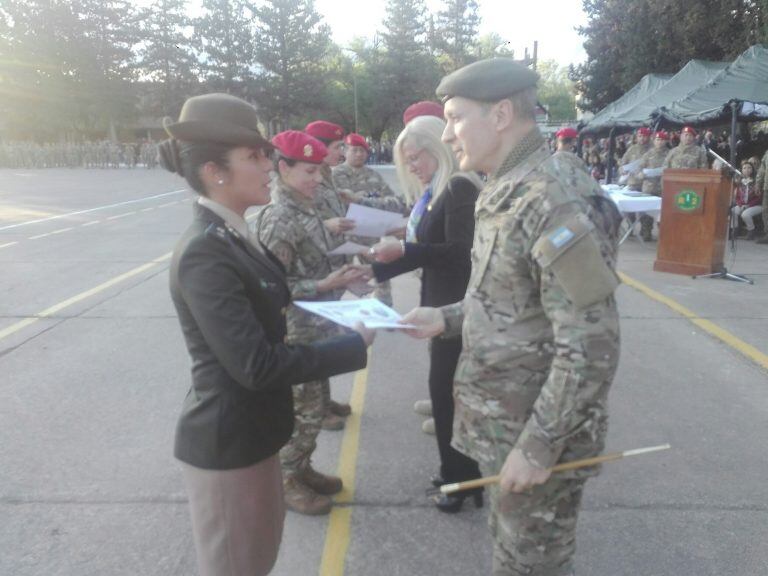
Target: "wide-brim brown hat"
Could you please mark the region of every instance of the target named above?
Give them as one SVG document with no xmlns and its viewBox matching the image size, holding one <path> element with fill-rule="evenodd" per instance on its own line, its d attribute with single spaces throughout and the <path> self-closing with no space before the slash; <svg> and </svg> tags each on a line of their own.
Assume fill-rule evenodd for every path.
<svg viewBox="0 0 768 576">
<path fill-rule="evenodd" d="M 209 142 L 263 148 L 271 151 L 274 147 L 261 135 L 256 108 L 244 100 L 228 94 L 220 93 L 211 93 L 190 98 L 184 103 L 177 123 L 167 116 L 163 121 L 163 127 L 170 136 L 182 141 L 195 142 Z"/>
</svg>

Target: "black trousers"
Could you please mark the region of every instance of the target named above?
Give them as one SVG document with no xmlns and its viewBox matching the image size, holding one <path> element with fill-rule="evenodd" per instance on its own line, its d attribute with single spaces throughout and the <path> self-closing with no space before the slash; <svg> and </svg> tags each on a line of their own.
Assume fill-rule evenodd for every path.
<svg viewBox="0 0 768 576">
<path fill-rule="evenodd" d="M 476 461 L 458 451 L 451 446 L 454 412 L 453 386 L 454 376 L 462 346 L 461 336 L 447 339 L 435 338 L 431 340 L 430 354 L 429 389 L 432 403 L 437 443 L 441 465 L 440 470 L 442 478 L 447 482 L 458 482 L 480 477 L 480 471 Z"/>
</svg>

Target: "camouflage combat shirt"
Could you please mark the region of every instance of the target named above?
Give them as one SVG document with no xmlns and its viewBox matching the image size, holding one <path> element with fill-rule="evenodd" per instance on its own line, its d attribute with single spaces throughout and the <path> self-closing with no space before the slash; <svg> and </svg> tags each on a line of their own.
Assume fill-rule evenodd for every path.
<svg viewBox="0 0 768 576">
<path fill-rule="evenodd" d="M 317 283 L 331 273 L 333 267 L 327 253 L 333 247 L 333 241 L 314 205 L 314 200 L 303 196 L 278 178 L 273 182 L 272 201 L 258 214 L 257 226 L 259 239 L 281 262 L 286 270 L 287 281 L 291 291 L 292 299 L 299 300 L 327 301 L 338 300 L 343 292 L 339 290 L 321 293 L 317 292 Z M 337 326 L 330 321 L 290 304 L 285 315 L 288 329 L 287 343 L 307 342 L 320 337 L 338 334 Z"/>
<path fill-rule="evenodd" d="M 511 448 L 518 447 L 530 462 L 541 467 L 598 454 L 602 450 L 607 427 L 607 395 L 619 358 L 619 321 L 611 283 L 606 296 L 582 308 L 572 303 L 551 267 L 542 267 L 532 253 L 537 241 L 558 235 L 562 223 L 586 215 L 595 228 L 587 234 L 594 243 L 594 257 L 613 275 L 617 252 L 618 214 L 595 181 L 568 156 L 550 155 L 538 129 L 534 129 L 518 144 L 481 193 L 477 202 L 471 276 L 464 301 L 442 308 L 446 323 L 445 337 L 461 331 L 464 345 L 455 377 L 454 446 L 492 469 L 500 470 Z M 571 477 L 584 477 L 598 473 L 595 468 L 567 473 Z M 610 206 L 607 211 L 593 209 L 595 204 Z"/>
</svg>

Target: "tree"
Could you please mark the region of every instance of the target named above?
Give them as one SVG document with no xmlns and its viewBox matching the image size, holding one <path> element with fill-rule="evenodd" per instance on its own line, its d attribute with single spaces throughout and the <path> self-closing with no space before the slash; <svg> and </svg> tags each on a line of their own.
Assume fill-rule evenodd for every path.
<svg viewBox="0 0 768 576">
<path fill-rule="evenodd" d="M 324 61 L 330 47 L 331 31 L 316 11 L 312 0 L 267 0 L 254 10 L 256 18 L 254 42 L 256 60 L 260 68 L 257 99 L 268 117 L 282 129 L 288 127 L 291 118 L 309 109 L 319 108 L 318 96 L 324 93 Z"/>
<path fill-rule="evenodd" d="M 571 76 L 583 96 L 582 106 L 590 110 L 598 110 L 617 98 L 649 72 L 675 73 L 691 59 L 731 60 L 760 38 L 765 15 L 764 2 L 752 0 L 583 0 L 584 9 L 588 17 L 588 23 L 578 31 L 585 37 L 586 62 L 574 68 Z"/>
<path fill-rule="evenodd" d="M 477 32 L 480 21 L 477 2 L 473 0 L 443 0 L 443 9 L 439 11 L 430 32 L 431 44 L 438 54 L 443 73 L 447 74 L 473 61 L 474 48 L 477 42 Z"/>
<path fill-rule="evenodd" d="M 486 59 L 500 56 L 514 58 L 514 50 L 509 48 L 509 42 L 504 40 L 499 34 L 492 32 L 480 36 L 475 46 L 476 56 L 476 60 Z"/>
<path fill-rule="evenodd" d="M 246 15 L 246 0 L 203 0 L 202 5 L 205 13 L 194 21 L 194 40 L 200 50 L 200 70 L 210 88 L 243 97 L 248 96 L 248 85 L 252 78 L 251 64 L 253 60 L 253 38 L 249 19 Z"/>
<path fill-rule="evenodd" d="M 420 100 L 434 98 L 434 91 L 440 75 L 435 62 L 428 53 L 426 43 L 425 8 L 423 0 L 388 0 L 384 25 L 384 30 L 381 35 L 385 51 L 382 56 L 381 77 L 379 82 L 382 99 L 381 122 L 372 128 L 372 137 L 377 141 L 391 122 L 399 123 L 400 116 L 405 108 L 412 103 Z"/>
<path fill-rule="evenodd" d="M 193 92 L 196 81 L 194 73 L 197 63 L 190 40 L 184 32 L 193 23 L 186 15 L 186 0 L 156 0 L 141 13 L 141 27 L 142 43 L 138 51 L 140 75 L 146 86 L 146 99 L 143 106 L 143 111 L 158 116 L 176 116 L 184 100 Z"/>
<path fill-rule="evenodd" d="M 576 119 L 575 90 L 573 83 L 568 77 L 568 69 L 560 66 L 553 60 L 546 60 L 538 63 L 537 71 L 540 76 L 538 87 L 538 100 L 549 110 L 549 120 L 554 121 L 567 121 Z"/>
<path fill-rule="evenodd" d="M 114 122 L 133 118 L 136 110 L 131 87 L 133 57 L 132 48 L 136 40 L 133 11 L 129 2 L 84 0 L 76 3 L 62 1 L 29 0 L 22 2 L 5 1 L 3 9 L 5 24 L 0 42 L 0 78 L 4 91 L 4 107 L 10 131 L 21 135 L 52 139 L 70 136 L 79 133 L 102 134 Z"/>
</svg>

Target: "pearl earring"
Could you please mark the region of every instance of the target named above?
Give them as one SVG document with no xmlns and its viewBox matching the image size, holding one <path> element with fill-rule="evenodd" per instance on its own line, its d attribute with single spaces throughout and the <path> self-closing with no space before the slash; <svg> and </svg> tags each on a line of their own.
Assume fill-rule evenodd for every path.
<svg viewBox="0 0 768 576">
<path fill-rule="evenodd" d="M 220 179 L 216 182 L 220 185 L 223 185 L 224 183 L 225 182 L 221 179 Z"/>
</svg>

